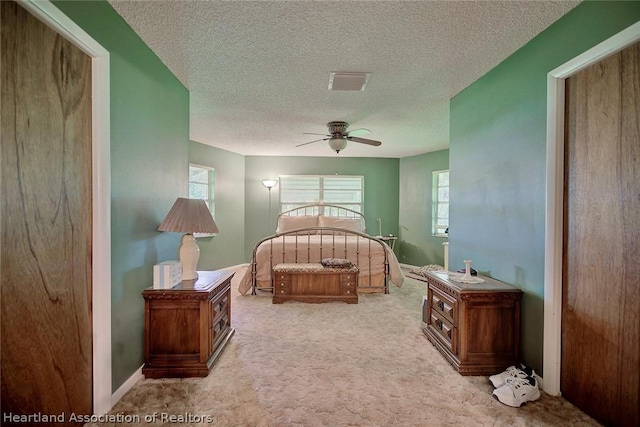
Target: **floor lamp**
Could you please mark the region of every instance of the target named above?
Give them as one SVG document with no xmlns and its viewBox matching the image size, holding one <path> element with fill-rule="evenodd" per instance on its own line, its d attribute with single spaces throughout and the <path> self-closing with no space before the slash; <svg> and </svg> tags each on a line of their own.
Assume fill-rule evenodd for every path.
<svg viewBox="0 0 640 427">
<path fill-rule="evenodd" d="M 271 196 L 271 189 L 276 186 L 278 181 L 273 179 L 266 179 L 262 181 L 262 184 L 268 189 L 269 193 L 269 209 L 268 213 L 269 223 L 269 227 L 271 227 L 271 211 L 272 207 Z"/>
</svg>

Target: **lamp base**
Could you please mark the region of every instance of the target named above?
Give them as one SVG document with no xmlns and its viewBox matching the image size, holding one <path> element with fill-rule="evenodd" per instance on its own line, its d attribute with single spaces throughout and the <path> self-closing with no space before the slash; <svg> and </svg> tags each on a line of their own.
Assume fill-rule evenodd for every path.
<svg viewBox="0 0 640 427">
<path fill-rule="evenodd" d="M 197 264 L 199 259 L 200 253 L 196 240 L 192 234 L 186 233 L 188 234 L 183 235 L 179 249 L 179 258 L 182 264 L 182 280 L 192 280 L 198 278 L 197 269 Z"/>
</svg>

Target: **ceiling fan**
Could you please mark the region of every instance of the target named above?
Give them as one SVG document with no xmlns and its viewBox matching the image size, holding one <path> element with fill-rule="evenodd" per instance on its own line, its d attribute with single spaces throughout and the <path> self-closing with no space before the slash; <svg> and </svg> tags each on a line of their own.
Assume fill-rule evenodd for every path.
<svg viewBox="0 0 640 427">
<path fill-rule="evenodd" d="M 370 133 L 369 129 L 355 129 L 347 132 L 347 130 L 349 123 L 342 121 L 332 121 L 327 124 L 329 134 L 305 133 L 303 134 L 314 135 L 322 135 L 326 137 L 308 142 L 296 145 L 298 147 L 320 141 L 329 141 L 330 148 L 338 153 L 346 147 L 347 141 L 351 141 L 375 146 L 379 146 L 382 144 L 380 141 L 363 138 L 356 136 Z"/>
</svg>

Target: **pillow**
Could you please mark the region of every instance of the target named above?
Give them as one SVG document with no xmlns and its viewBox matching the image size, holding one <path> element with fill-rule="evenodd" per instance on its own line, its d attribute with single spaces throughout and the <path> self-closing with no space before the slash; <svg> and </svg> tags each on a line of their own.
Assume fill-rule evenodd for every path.
<svg viewBox="0 0 640 427">
<path fill-rule="evenodd" d="M 349 259 L 337 258 L 326 258 L 322 259 L 321 263 L 324 267 L 341 268 L 348 268 L 352 267 L 352 263 Z"/>
<path fill-rule="evenodd" d="M 427 275 L 424 273 L 431 271 L 443 271 L 444 269 L 442 266 L 433 264 L 429 264 L 431 265 L 427 265 L 410 270 L 410 274 L 411 273 L 418 275 L 423 276 Z"/>
<path fill-rule="evenodd" d="M 357 218 L 350 218 L 323 216 L 319 216 L 319 227 L 331 227 L 345 229 L 351 231 L 362 232 L 361 220 Z"/>
<path fill-rule="evenodd" d="M 300 216 L 280 216 L 278 219 L 278 223 L 276 233 L 289 232 L 287 231 L 298 229 L 302 229 L 314 227 L 318 227 L 318 216 L 306 215 Z M 316 234 L 315 229 L 309 233 L 312 234 Z M 301 232 L 297 234 L 307 234 L 307 232 Z"/>
</svg>

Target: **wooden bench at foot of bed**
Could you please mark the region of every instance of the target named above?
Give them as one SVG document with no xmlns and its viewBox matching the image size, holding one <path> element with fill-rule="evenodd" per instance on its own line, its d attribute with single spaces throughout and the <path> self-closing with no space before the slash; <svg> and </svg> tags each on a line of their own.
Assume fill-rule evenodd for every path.
<svg viewBox="0 0 640 427">
<path fill-rule="evenodd" d="M 297 301 L 311 303 L 320 303 L 332 301 L 341 301 L 358 304 L 357 286 L 359 271 L 357 267 L 343 268 L 325 267 L 320 263 L 284 263 L 273 266 L 273 280 L 274 286 L 272 303 L 276 304 L 288 301 Z"/>
</svg>

